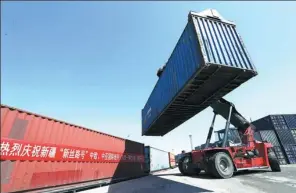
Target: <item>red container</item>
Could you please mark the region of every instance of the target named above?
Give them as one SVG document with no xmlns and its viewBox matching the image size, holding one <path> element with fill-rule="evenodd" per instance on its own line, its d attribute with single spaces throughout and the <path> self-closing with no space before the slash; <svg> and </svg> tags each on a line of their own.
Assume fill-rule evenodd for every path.
<svg viewBox="0 0 296 193">
<path fill-rule="evenodd" d="M 57 186 L 108 178 L 116 179 L 119 178 L 129 178 L 144 175 L 144 146 L 143 144 L 109 135 L 64 122 L 10 107 L 1 104 L 1 192 L 10 192 Z"/>
<path fill-rule="evenodd" d="M 170 166 L 171 168 L 175 168 L 176 166 L 175 155 L 169 152 L 168 155 L 169 153 L 169 158 Z"/>
</svg>

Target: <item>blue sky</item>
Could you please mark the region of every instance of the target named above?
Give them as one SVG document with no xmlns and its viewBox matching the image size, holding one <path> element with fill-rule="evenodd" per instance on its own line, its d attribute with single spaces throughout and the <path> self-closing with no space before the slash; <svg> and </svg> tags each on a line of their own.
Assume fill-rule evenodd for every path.
<svg viewBox="0 0 296 193">
<path fill-rule="evenodd" d="M 188 135 L 192 133 L 194 146 L 204 143 L 212 117 L 212 110 L 208 108 L 173 131 L 163 137 L 141 137 L 141 110 L 144 106 L 157 80 L 156 70 L 166 62 L 187 22 L 187 15 L 190 10 L 198 12 L 208 8 L 216 8 L 224 18 L 234 21 L 259 72 L 258 76 L 225 97 L 235 103 L 239 111 L 248 118 L 256 119 L 269 114 L 280 113 L 296 113 L 296 57 L 295 53 L 296 37 L 296 26 L 293 18 L 296 18 L 296 2 L 125 2 L 2 2 L 1 19 L 1 103 L 31 111 L 91 128 L 118 136 L 134 140 L 169 151 L 173 150 L 177 153 L 184 149 L 189 151 L 190 147 Z M 224 127 L 224 119 L 218 119 L 217 128 Z"/>
</svg>

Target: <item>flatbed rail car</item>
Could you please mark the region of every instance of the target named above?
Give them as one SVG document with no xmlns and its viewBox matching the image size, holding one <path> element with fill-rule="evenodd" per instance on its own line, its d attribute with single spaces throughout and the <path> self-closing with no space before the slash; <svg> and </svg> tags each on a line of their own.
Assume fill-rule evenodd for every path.
<svg viewBox="0 0 296 193">
<path fill-rule="evenodd" d="M 142 110 L 142 135 L 151 136 L 163 136 L 209 106 L 215 101 L 221 98 L 241 85 L 253 77 L 257 75 L 257 70 L 253 64 L 241 38 L 236 29 L 236 25 L 232 22 L 224 19 L 216 10 L 207 10 L 200 13 L 190 12 L 188 16 L 188 22 L 179 40 L 165 66 L 146 104 Z"/>
<path fill-rule="evenodd" d="M 137 177 L 145 175 L 144 144 L 117 137 L 72 124 L 32 113 L 4 105 L 1 105 L 1 192 L 12 192 L 41 190 L 44 192 L 54 189 L 61 193 L 63 189 L 78 189 L 93 184 L 89 182 L 108 180 L 115 181 Z"/>
</svg>

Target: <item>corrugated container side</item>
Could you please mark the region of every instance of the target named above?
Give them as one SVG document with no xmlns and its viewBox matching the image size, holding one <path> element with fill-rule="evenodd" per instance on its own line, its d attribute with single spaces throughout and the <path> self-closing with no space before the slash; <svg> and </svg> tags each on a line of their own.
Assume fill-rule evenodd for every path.
<svg viewBox="0 0 296 193">
<path fill-rule="evenodd" d="M 294 139 L 296 142 L 296 129 L 292 129 L 291 132 Z"/>
<path fill-rule="evenodd" d="M 281 165 L 286 165 L 287 163 L 287 159 L 284 153 L 283 152 L 282 148 L 280 147 L 282 146 L 273 146 L 273 149 L 276 156 L 278 160 Z"/>
<path fill-rule="evenodd" d="M 270 115 L 266 117 L 265 117 L 254 122 L 256 124 L 254 124 L 258 130 L 262 130 L 267 128 L 270 130 L 274 130 L 276 134 L 278 140 L 284 154 L 287 160 L 287 162 L 292 163 L 296 163 L 296 153 L 293 149 L 296 144 L 296 140 L 295 135 L 292 128 L 293 128 L 294 120 L 293 121 L 294 117 L 293 115 Z"/>
<path fill-rule="evenodd" d="M 283 116 L 281 115 L 270 115 L 270 118 L 273 124 L 275 130 L 281 130 L 285 129 L 287 130 L 289 129 Z"/>
<path fill-rule="evenodd" d="M 252 122 L 253 125 L 255 125 L 257 131 L 266 130 L 275 130 L 276 133 L 279 141 L 280 141 L 281 144 L 296 144 L 296 140 L 293 137 L 292 132 L 289 128 L 284 118 L 285 115 L 269 115 L 269 116 L 262 118 L 256 121 Z"/>
<path fill-rule="evenodd" d="M 296 163 L 296 155 L 292 149 L 293 149 L 294 145 L 296 145 L 296 141 L 293 136 L 292 131 L 290 130 L 284 117 L 284 115 L 272 115 L 270 116 L 272 121 L 278 138 L 284 153 L 287 159 L 287 162 L 291 164 L 292 164 Z"/>
<path fill-rule="evenodd" d="M 296 145 L 284 145 L 285 152 L 287 156 L 288 160 L 290 164 L 296 164 Z"/>
<path fill-rule="evenodd" d="M 260 135 L 262 139 L 262 140 L 267 141 L 273 145 L 274 146 L 280 146 L 280 144 L 274 131 L 272 130 L 266 130 L 262 131 L 259 131 Z"/>
<path fill-rule="evenodd" d="M 206 63 L 211 63 L 225 65 L 248 70 L 256 70 L 254 66 L 251 61 L 250 56 L 249 56 L 242 40 L 236 29 L 236 26 L 232 23 L 227 22 L 229 21 L 224 22 L 217 20 L 199 16 L 194 14 L 193 18 L 199 38 L 203 53 L 204 58 Z"/>
<path fill-rule="evenodd" d="M 171 55 L 166 64 L 165 69 L 156 84 L 147 102 L 142 111 L 142 135 L 163 135 L 175 128 L 209 106 L 212 102 L 222 97 L 236 88 L 257 74 L 241 38 L 237 32 L 236 27 L 233 23 L 219 20 L 193 13 L 190 12 L 188 22 Z"/>
<path fill-rule="evenodd" d="M 260 136 L 257 138 L 261 138 L 262 141 L 266 141 L 272 144 L 273 145 L 273 149 L 275 154 L 281 165 L 287 164 L 287 160 L 285 155 L 284 154 L 280 144 L 275 133 L 275 131 L 271 130 L 262 130 L 264 131 L 259 131 L 255 132 Z"/>
<path fill-rule="evenodd" d="M 270 116 L 265 116 L 267 117 L 264 117 L 255 121 L 252 122 L 252 124 L 256 127 L 256 131 L 269 130 L 274 130 L 274 127 L 270 118 Z"/>
<path fill-rule="evenodd" d="M 194 29 L 192 22 L 187 24 L 173 52 L 166 65 L 166 69 L 161 76 L 157 82 L 143 110 L 142 118 L 143 126 L 143 131 L 144 133 L 156 118 L 171 101 L 177 94 L 181 90 L 184 85 L 195 72 L 198 67 L 201 66 L 202 60 L 201 56 L 199 55 L 200 51 L 196 43 L 198 42 Z"/>
<path fill-rule="evenodd" d="M 25 111 L 1 105 L 1 192 L 10 192 L 28 190 L 89 181 L 107 178 L 131 177 L 144 174 L 144 155 L 143 151 L 144 145 L 140 143 L 134 142 L 64 122 Z"/>
<path fill-rule="evenodd" d="M 159 170 L 169 169 L 170 167 L 169 159 L 168 154 L 168 152 L 157 149 L 149 146 L 149 150 L 150 172 L 161 171 Z"/>
<path fill-rule="evenodd" d="M 296 143 L 293 137 L 291 130 L 287 129 L 279 129 L 275 130 L 279 139 L 280 142 L 284 145 L 289 145 L 287 144 L 295 145 Z"/>
<path fill-rule="evenodd" d="M 284 118 L 287 124 L 290 129 L 296 129 L 296 114 L 292 114 L 290 115 L 283 115 Z"/>
</svg>

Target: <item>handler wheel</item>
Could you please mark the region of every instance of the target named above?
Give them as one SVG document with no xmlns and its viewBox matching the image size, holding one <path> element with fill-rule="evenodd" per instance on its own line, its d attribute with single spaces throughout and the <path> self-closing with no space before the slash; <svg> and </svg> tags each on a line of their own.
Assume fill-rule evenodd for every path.
<svg viewBox="0 0 296 193">
<path fill-rule="evenodd" d="M 268 158 L 271 170 L 274 172 L 281 172 L 281 168 L 279 163 L 275 155 L 269 153 L 268 156 Z"/>
<path fill-rule="evenodd" d="M 184 175 L 191 176 L 189 175 L 199 174 L 201 170 L 197 168 L 194 168 L 192 167 L 191 158 L 190 156 L 183 156 L 185 157 L 181 158 L 178 164 L 179 171 Z"/>
<path fill-rule="evenodd" d="M 182 157 L 179 161 L 178 166 L 179 170 L 181 173 L 181 174 L 185 175 L 189 175 L 188 170 L 188 166 L 189 168 L 188 163 L 190 158 L 188 157 L 190 156 L 186 156 Z"/>
<path fill-rule="evenodd" d="M 205 167 L 204 169 L 205 173 L 206 174 L 210 176 L 216 177 L 212 174 L 212 173 L 211 169 L 212 165 L 210 161 Z"/>
<path fill-rule="evenodd" d="M 200 174 L 201 170 L 202 169 L 197 168 L 195 169 L 195 173 L 196 175 Z"/>
<path fill-rule="evenodd" d="M 224 179 L 232 177 L 234 172 L 234 168 L 232 160 L 229 156 L 229 155 L 223 152 L 217 152 L 219 153 L 215 153 L 210 159 L 210 170 L 213 175 L 218 178 L 224 178 Z"/>
</svg>

